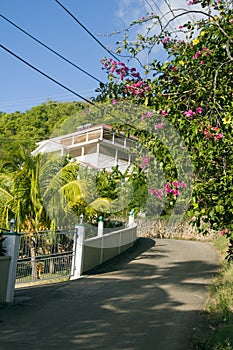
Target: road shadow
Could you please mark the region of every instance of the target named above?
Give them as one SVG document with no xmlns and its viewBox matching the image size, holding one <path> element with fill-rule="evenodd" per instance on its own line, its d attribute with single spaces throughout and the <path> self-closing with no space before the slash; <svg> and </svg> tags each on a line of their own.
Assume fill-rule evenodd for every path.
<svg viewBox="0 0 233 350">
<path fill-rule="evenodd" d="M 151 349 L 166 350 L 193 350 L 192 338 L 200 335 L 208 327 L 200 313 L 206 296 L 206 287 L 210 284 L 218 266 L 214 253 L 209 254 L 210 246 L 197 244 L 187 244 L 162 241 L 157 246 L 148 240 L 140 240 L 137 249 L 118 261 L 114 262 L 113 266 L 105 266 L 105 270 L 96 274 L 87 276 L 78 280 L 50 287 L 37 288 L 20 291 L 16 291 L 16 303 L 4 305 L 0 308 L 0 338 L 1 350 L 26 350 L 55 349 L 59 348 L 85 350 L 93 349 L 130 350 Z M 204 255 L 209 255 L 205 260 Z"/>
<path fill-rule="evenodd" d="M 116 271 L 121 266 L 123 266 L 129 263 L 129 262 L 138 258 L 145 252 L 149 250 L 154 246 L 155 246 L 156 242 L 154 239 L 148 238 L 139 237 L 131 248 L 128 249 L 124 252 L 112 258 L 98 266 L 85 272 L 85 275 L 89 275 L 107 273 L 107 272 Z"/>
</svg>

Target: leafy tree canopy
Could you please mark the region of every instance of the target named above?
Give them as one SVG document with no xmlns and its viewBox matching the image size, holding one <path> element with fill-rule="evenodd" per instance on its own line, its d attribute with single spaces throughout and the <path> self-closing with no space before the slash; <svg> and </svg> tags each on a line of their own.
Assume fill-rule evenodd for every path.
<svg viewBox="0 0 233 350">
<path fill-rule="evenodd" d="M 148 111 L 136 117 L 138 125 L 127 122 L 122 128 L 137 136 L 139 140 L 162 163 L 165 180 L 163 186 L 150 189 L 151 194 L 161 197 L 166 197 L 172 207 L 180 194 L 181 186 L 178 180 L 178 173 L 171 164 L 177 166 L 178 158 L 175 158 L 175 148 L 180 154 L 179 148 L 185 148 L 191 159 L 193 173 L 183 170 L 187 180 L 192 175 L 192 184 L 188 185 L 192 191 L 188 205 L 191 216 L 198 229 L 204 233 L 209 227 L 220 231 L 229 237 L 229 257 L 233 258 L 233 209 L 232 205 L 233 191 L 233 146 L 232 133 L 233 119 L 232 115 L 233 57 L 233 17 L 232 2 L 225 0 L 189 1 L 189 10 L 170 8 L 169 19 L 156 13 L 156 9 L 130 24 L 116 50 L 118 54 L 128 58 L 128 64 L 106 58 L 101 61 L 108 76 L 108 84 L 100 86 L 97 101 L 108 101 L 116 106 L 125 101 L 132 106 L 144 106 Z M 166 129 L 168 125 L 179 134 L 185 144 L 178 146 L 176 138 L 171 139 L 170 134 Z M 156 57 L 156 47 L 162 47 L 167 53 L 167 61 L 159 61 Z M 130 35 L 132 31 L 137 33 L 137 38 L 132 41 Z M 174 147 L 170 149 L 165 135 Z M 192 18 L 192 14 L 196 16 L 196 20 L 187 19 Z M 159 132 L 164 133 L 163 139 Z"/>
</svg>

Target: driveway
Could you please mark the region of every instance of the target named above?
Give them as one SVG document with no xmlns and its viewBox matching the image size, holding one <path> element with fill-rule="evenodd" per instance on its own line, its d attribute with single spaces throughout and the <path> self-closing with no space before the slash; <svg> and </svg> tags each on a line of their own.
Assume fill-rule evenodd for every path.
<svg viewBox="0 0 233 350">
<path fill-rule="evenodd" d="M 75 281 L 40 287 L 16 290 L 14 303 L 0 306 L 0 350 L 74 349 L 129 350 L 187 350 L 192 349 L 192 339 L 200 334 L 205 334 L 205 321 L 200 312 L 203 308 L 207 295 L 207 287 L 216 273 L 218 266 L 218 255 L 209 243 L 190 241 L 159 239 L 140 238 L 133 249 L 80 279 Z"/>
</svg>

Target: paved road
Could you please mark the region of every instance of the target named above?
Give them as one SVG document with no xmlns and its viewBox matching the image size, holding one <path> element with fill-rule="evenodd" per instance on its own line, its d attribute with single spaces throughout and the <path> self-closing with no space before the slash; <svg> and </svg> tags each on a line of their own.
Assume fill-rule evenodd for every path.
<svg viewBox="0 0 233 350">
<path fill-rule="evenodd" d="M 201 242 L 159 239 L 155 241 L 144 238 L 140 238 L 134 250 L 91 274 L 75 281 L 44 287 L 17 290 L 14 303 L 0 306 L 0 350 L 78 349 L 85 350 L 99 349 L 104 350 L 187 350 L 192 349 L 191 340 L 201 327 L 205 327 L 205 322 L 200 313 L 206 299 L 206 286 L 210 284 L 218 265 L 218 256 L 210 244 Z"/>
</svg>

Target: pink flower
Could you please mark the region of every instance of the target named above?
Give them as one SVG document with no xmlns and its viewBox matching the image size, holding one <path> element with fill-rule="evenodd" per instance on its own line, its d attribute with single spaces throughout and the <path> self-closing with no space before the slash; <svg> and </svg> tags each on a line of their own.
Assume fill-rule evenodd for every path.
<svg viewBox="0 0 233 350">
<path fill-rule="evenodd" d="M 186 188 L 187 186 L 188 185 L 183 182 L 181 182 L 180 185 L 180 187 Z"/>
<path fill-rule="evenodd" d="M 164 125 L 162 124 L 164 123 L 160 123 L 155 125 L 155 129 L 162 129 Z"/>
<path fill-rule="evenodd" d="M 154 189 L 150 188 L 149 191 L 150 194 L 153 195 L 154 195 L 155 192 Z"/>
<path fill-rule="evenodd" d="M 165 37 L 161 42 L 163 43 L 161 44 L 164 44 L 170 40 L 170 38 L 169 37 Z"/>
<path fill-rule="evenodd" d="M 171 189 L 170 193 L 171 193 L 176 196 L 177 196 L 181 193 L 179 191 L 175 189 Z"/>
<path fill-rule="evenodd" d="M 156 189 L 155 193 L 154 193 L 156 197 L 162 199 L 163 195 L 163 190 L 161 189 Z"/>
<path fill-rule="evenodd" d="M 189 109 L 189 110 L 184 112 L 184 114 L 186 117 L 190 117 L 194 115 L 195 115 L 195 111 L 194 113 L 193 111 Z"/>
<path fill-rule="evenodd" d="M 227 229 L 223 229 L 220 233 L 223 237 L 228 231 Z"/>
<path fill-rule="evenodd" d="M 171 190 L 170 183 L 166 183 L 165 188 L 165 193 L 167 194 L 171 192 Z"/>
<path fill-rule="evenodd" d="M 174 181 L 173 184 L 174 187 L 179 188 L 179 186 L 180 186 L 178 181 Z"/>
<path fill-rule="evenodd" d="M 202 66 L 204 64 L 204 60 L 201 60 L 200 63 Z"/>
<path fill-rule="evenodd" d="M 181 24 L 179 27 L 179 29 L 183 29 L 184 28 Z"/>
<path fill-rule="evenodd" d="M 194 54 L 193 59 L 197 59 L 201 54 L 200 50 L 199 52 L 198 50 L 195 55 Z"/>
<path fill-rule="evenodd" d="M 201 107 L 197 107 L 196 110 L 197 113 L 201 114 L 203 112 L 203 108 Z"/>
<path fill-rule="evenodd" d="M 162 110 L 161 113 L 162 116 L 167 116 L 168 114 L 166 110 Z"/>
<path fill-rule="evenodd" d="M 223 134 L 219 133 L 221 134 L 219 134 L 214 137 L 214 141 L 218 141 L 216 140 L 223 138 Z"/>
<path fill-rule="evenodd" d="M 116 104 L 117 102 L 117 100 L 115 98 L 113 101 L 112 99 L 112 104 Z"/>
</svg>

